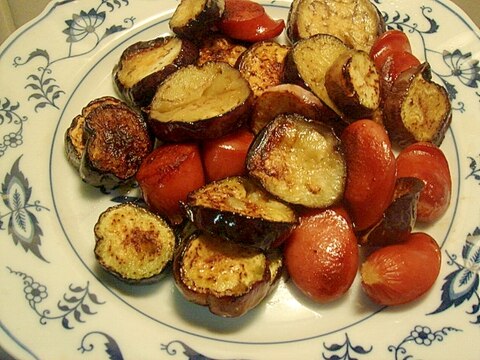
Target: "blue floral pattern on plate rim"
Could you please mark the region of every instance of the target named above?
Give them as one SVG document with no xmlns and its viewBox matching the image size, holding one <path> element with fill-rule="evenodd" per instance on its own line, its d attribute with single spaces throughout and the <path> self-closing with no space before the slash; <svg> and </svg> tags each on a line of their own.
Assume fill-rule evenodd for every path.
<svg viewBox="0 0 480 360">
<path fill-rule="evenodd" d="M 308 336 L 292 336 L 285 340 L 269 341 L 224 340 L 221 335 L 203 335 L 201 330 L 190 330 L 187 325 L 179 326 L 152 317 L 109 288 L 112 284 L 97 274 L 98 270 L 85 262 L 63 226 L 53 191 L 50 198 L 37 174 L 36 160 L 26 148 L 34 145 L 30 131 L 47 116 L 58 120 L 52 130 L 56 138 L 70 100 L 82 86 L 68 83 L 68 72 L 58 70 L 93 57 L 93 65 L 83 73 L 85 77 L 94 76 L 94 69 L 105 57 L 95 63 L 102 51 L 111 52 L 112 48 L 101 48 L 117 41 L 115 48 L 145 31 L 157 27 L 165 29 L 168 13 L 137 25 L 148 12 L 137 8 L 148 3 L 123 0 L 92 0 L 81 2 L 67 0 L 53 3 L 44 14 L 12 36 L 0 50 L 1 65 L 8 61 L 21 90 L 4 92 L 5 82 L 0 93 L 0 160 L 4 165 L 0 174 L 2 199 L 0 206 L 0 229 L 3 271 L 1 275 L 10 285 L 9 299 L 14 302 L 19 316 L 30 318 L 26 324 L 44 336 L 58 323 L 56 330 L 77 346 L 70 347 L 71 355 L 80 358 L 93 351 L 101 358 L 124 359 L 132 347 L 114 327 L 105 329 L 111 310 L 120 301 L 136 314 L 143 314 L 149 323 L 146 328 L 161 326 L 155 339 L 154 349 L 146 357 L 165 358 L 256 358 L 281 348 L 282 354 L 301 354 L 305 346 L 309 355 L 329 359 L 377 358 L 394 359 L 416 358 L 417 354 L 440 354 L 471 334 L 478 334 L 480 323 L 480 296 L 479 279 L 480 257 L 480 230 L 478 209 L 468 209 L 473 221 L 460 221 L 466 227 L 458 230 L 460 198 L 465 203 L 480 186 L 480 151 L 477 146 L 459 148 L 457 142 L 463 133 L 455 128 L 450 133 L 450 150 L 456 163 L 451 170 L 458 175 L 457 195 L 452 204 L 452 213 L 441 240 L 444 257 L 437 292 L 429 295 L 428 301 L 416 308 L 422 314 L 395 330 L 380 346 L 377 340 L 365 336 L 364 330 L 391 315 L 386 308 L 373 308 L 370 313 L 356 321 L 336 328 L 317 330 Z M 456 117 L 466 122 L 465 117 L 476 115 L 480 98 L 480 69 L 478 60 L 471 54 L 478 54 L 479 32 L 447 1 L 430 1 L 424 5 L 405 1 L 397 8 L 390 8 L 380 0 L 376 0 L 388 27 L 401 29 L 420 44 L 414 52 L 432 63 L 435 80 L 445 86 L 450 96 Z M 59 255 L 48 246 L 52 241 L 49 229 L 57 219 L 71 248 L 88 270 L 87 274 L 71 277 L 64 275 L 57 279 L 48 275 L 58 270 Z M 40 46 L 35 43 L 29 47 L 15 48 L 33 29 L 58 19 L 55 10 L 60 8 L 70 14 L 57 29 L 59 43 Z M 1 307 L 0 328 L 4 336 L 20 350 L 19 355 L 28 358 L 44 358 L 25 334 L 16 328 Z M 439 34 L 446 37 L 443 26 L 454 19 L 472 39 L 471 43 L 441 47 L 432 38 Z M 263 1 L 269 10 L 286 13 L 289 3 L 282 1 Z M 106 195 L 112 202 L 121 202 L 135 195 L 114 192 Z M 478 345 L 465 341 L 468 354 L 475 354 Z M 164 10 L 171 10 L 177 1 L 166 1 Z M 46 153 L 51 167 L 54 156 Z M 242 347 L 231 351 L 231 344 Z M 259 344 L 266 349 L 266 353 L 260 352 Z M 51 152 L 59 149 L 52 145 Z"/>
</svg>

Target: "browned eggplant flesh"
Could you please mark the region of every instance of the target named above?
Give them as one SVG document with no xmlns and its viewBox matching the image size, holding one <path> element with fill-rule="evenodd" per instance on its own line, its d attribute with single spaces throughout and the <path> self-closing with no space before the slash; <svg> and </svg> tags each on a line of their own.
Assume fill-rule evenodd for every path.
<svg viewBox="0 0 480 360">
<path fill-rule="evenodd" d="M 343 114 L 347 120 L 352 120 L 371 117 L 380 105 L 380 77 L 370 56 L 364 51 L 357 50 L 355 51 L 345 52 L 336 59 L 327 71 L 325 79 L 325 87 L 330 98 L 336 106 Z"/>
<path fill-rule="evenodd" d="M 254 182 L 246 177 L 231 177 L 209 183 L 197 190 L 190 193 L 184 206 L 188 218 L 199 228 L 227 239 L 241 244 L 266 249 L 270 248 L 273 244 L 277 245 L 288 236 L 298 221 L 295 211 L 288 205 L 278 200 Z"/>
<path fill-rule="evenodd" d="M 254 44 L 245 51 L 240 58 L 237 66 L 244 77 L 249 83 L 252 90 L 255 96 L 259 96 L 269 87 L 281 84 L 283 82 L 285 65 L 285 59 L 290 47 L 285 46 L 273 41 L 262 41 Z"/>
<path fill-rule="evenodd" d="M 96 259 L 103 269 L 125 282 L 135 284 L 142 284 L 154 282 L 160 279 L 163 272 L 172 261 L 176 242 L 175 233 L 164 219 L 153 213 L 132 203 L 123 203 L 109 208 L 101 214 L 94 228 L 94 232 L 96 241 L 94 251 Z"/>
<path fill-rule="evenodd" d="M 89 113 L 85 120 L 84 129 L 86 136 L 85 150 L 82 157 L 79 170 L 82 180 L 91 185 L 108 189 L 132 181 L 142 161 L 152 151 L 153 143 L 145 122 L 141 115 L 125 105 L 118 106 L 109 104 L 98 107 Z"/>
<path fill-rule="evenodd" d="M 181 0 L 169 22 L 170 29 L 176 34 L 181 37 L 197 40 L 210 32 L 216 22 L 220 20 L 223 14 L 225 7 L 225 0 Z"/>
<path fill-rule="evenodd" d="M 86 116 L 95 109 L 100 106 L 108 104 L 118 105 L 122 105 L 122 101 L 112 96 L 104 96 L 91 101 L 85 106 L 84 106 L 79 115 L 75 116 L 65 134 L 65 150 L 68 161 L 78 170 L 80 166 L 81 159 L 85 150 L 85 145 L 87 137 L 84 127 Z"/>
<path fill-rule="evenodd" d="M 297 84 L 305 87 L 311 90 L 317 97 L 338 114 L 341 115 L 342 113 L 330 98 L 325 85 L 325 78 L 328 71 L 337 58 L 344 53 L 352 49 L 335 36 L 326 34 L 318 34 L 306 39 L 299 40 L 293 47 L 287 56 L 285 72 L 285 82 Z"/>
<path fill-rule="evenodd" d="M 394 82 L 389 94 L 385 101 L 384 112 L 384 124 L 393 142 L 403 148 L 415 142 L 424 141 L 440 146 L 450 125 L 452 118 L 451 104 L 446 89 L 431 80 L 431 71 L 429 63 L 424 63 L 401 73 Z"/>
<path fill-rule="evenodd" d="M 295 205 L 299 205 L 311 208 L 323 208 L 334 204 L 342 199 L 346 180 L 346 164 L 339 140 L 332 128 L 320 122 L 316 122 L 296 114 L 281 114 L 267 124 L 257 136 L 250 148 L 247 156 L 246 165 L 248 174 L 260 182 L 266 190 L 282 200 Z"/>
<path fill-rule="evenodd" d="M 369 0 L 293 0 L 287 21 L 287 34 L 289 38 L 293 43 L 301 39 L 305 39 L 317 34 L 329 34 L 338 37 L 350 47 L 360 50 L 369 51 L 373 43 L 376 39 L 385 29 L 385 25 L 383 19 L 375 5 Z"/>
<path fill-rule="evenodd" d="M 258 305 L 272 290 L 278 282 L 282 266 L 281 255 L 269 256 L 262 250 L 227 241 L 223 238 L 212 235 L 206 232 L 195 232 L 189 239 L 182 242 L 174 255 L 173 270 L 176 285 L 180 292 L 187 300 L 200 305 L 207 306 L 212 313 L 224 317 L 238 317 L 246 313 Z"/>
<path fill-rule="evenodd" d="M 235 67 L 240 57 L 247 49 L 247 47 L 221 34 L 212 34 L 204 39 L 199 46 L 199 57 L 197 61 L 197 65 L 202 65 L 208 62 L 214 61 L 215 62 L 222 61 L 227 63 L 233 67 Z"/>
<path fill-rule="evenodd" d="M 253 95 L 248 83 L 242 76 L 238 70 L 223 62 L 209 62 L 201 66 L 190 65 L 178 70 L 166 79 L 158 88 L 151 104 L 147 109 L 149 125 L 157 138 L 164 141 L 182 141 L 199 140 L 220 137 L 241 127 L 249 119 Z"/>
<path fill-rule="evenodd" d="M 198 55 L 198 48 L 189 40 L 171 36 L 165 36 L 146 41 L 141 41 L 128 46 L 123 52 L 117 65 L 115 66 L 113 74 L 115 84 L 119 93 L 131 104 L 140 107 L 148 106 L 151 101 L 159 84 L 169 75 L 179 68 L 196 62 Z"/>
</svg>

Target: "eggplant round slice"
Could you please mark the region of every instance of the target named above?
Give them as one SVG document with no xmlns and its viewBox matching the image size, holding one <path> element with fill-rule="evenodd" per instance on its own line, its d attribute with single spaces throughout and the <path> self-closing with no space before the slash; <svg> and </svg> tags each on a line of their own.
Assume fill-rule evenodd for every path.
<svg viewBox="0 0 480 360">
<path fill-rule="evenodd" d="M 248 174 L 260 182 L 267 191 L 286 202 L 311 208 L 323 208 L 334 204 L 342 199 L 346 180 L 346 164 L 339 139 L 334 133 L 333 129 L 325 124 L 307 119 L 297 114 L 281 114 L 265 126 L 253 142 L 247 155 L 246 165 Z"/>
<path fill-rule="evenodd" d="M 221 19 L 225 8 L 225 0 L 181 0 L 169 22 L 170 29 L 176 34 L 181 37 L 197 40 L 210 32 L 215 23 Z"/>
<path fill-rule="evenodd" d="M 111 104 L 117 106 L 127 106 L 120 100 L 110 96 L 104 96 L 91 101 L 82 109 L 81 114 L 75 116 L 65 134 L 65 150 L 68 161 L 79 171 L 82 156 L 85 150 L 85 147 L 87 136 L 84 129 L 85 123 L 85 119 L 93 110 L 102 105 Z"/>
<path fill-rule="evenodd" d="M 277 279 L 279 270 L 278 263 L 270 265 L 269 257 L 261 250 L 226 241 L 225 239 L 203 232 L 196 232 L 188 239 L 183 241 L 175 253 L 173 264 L 173 272 L 176 285 L 178 289 L 187 300 L 200 305 L 207 306 L 212 313 L 224 317 L 237 317 L 244 314 L 259 304 L 271 291 L 273 286 L 277 284 Z M 272 277 L 271 270 L 276 271 L 276 275 Z"/>
<path fill-rule="evenodd" d="M 296 213 L 290 206 L 279 201 L 250 179 L 243 177 L 231 177 L 212 182 L 189 194 L 184 206 L 187 216 L 198 228 L 220 236 L 234 242 L 263 249 L 269 249 L 273 244 L 277 245 L 288 236 L 293 228 L 299 222 Z"/>
<path fill-rule="evenodd" d="M 187 65 L 195 63 L 198 57 L 198 47 L 188 40 L 170 36 L 166 36 L 146 41 L 141 41 L 133 44 L 125 49 L 120 58 L 113 71 L 114 84 L 115 84 L 119 93 L 131 104 L 140 107 L 146 107 L 151 101 L 159 84 L 169 75 L 180 68 Z"/>
<path fill-rule="evenodd" d="M 248 83 L 238 70 L 223 62 L 209 62 L 201 66 L 190 65 L 178 70 L 167 78 L 158 88 L 150 105 L 146 110 L 150 127 L 157 138 L 164 141 L 190 141 L 215 138 L 225 135 L 241 127 L 248 119 L 253 101 L 253 94 Z"/>
<path fill-rule="evenodd" d="M 85 118 L 84 130 L 86 137 L 85 148 L 80 163 L 79 172 L 83 181 L 91 185 L 108 189 L 127 183 L 133 179 L 143 160 L 152 150 L 153 142 L 144 120 L 140 114 L 124 105 L 119 106 L 112 104 L 107 104 L 98 107 L 91 111 Z"/>
<path fill-rule="evenodd" d="M 376 39 L 385 29 L 385 24 L 380 13 L 374 4 L 369 0 L 294 0 L 291 6 L 287 22 L 287 34 L 290 40 L 293 42 L 318 34 L 330 34 L 340 38 L 347 44 L 356 49 L 363 50 L 368 52 Z"/>
<path fill-rule="evenodd" d="M 416 142 L 425 141 L 440 146 L 451 123 L 452 119 L 451 104 L 447 92 L 444 87 L 432 81 L 431 76 L 431 69 L 429 63 L 423 63 L 416 67 L 411 68 L 401 73 L 394 82 L 384 105 L 384 124 L 392 141 L 402 148 Z"/>
<path fill-rule="evenodd" d="M 94 228 L 94 232 L 96 241 L 94 251 L 97 261 L 107 272 L 128 283 L 151 283 L 159 280 L 164 270 L 173 258 L 176 240 L 174 232 L 167 222 L 159 216 L 132 203 L 123 203 L 109 208 L 101 214 Z"/>
</svg>

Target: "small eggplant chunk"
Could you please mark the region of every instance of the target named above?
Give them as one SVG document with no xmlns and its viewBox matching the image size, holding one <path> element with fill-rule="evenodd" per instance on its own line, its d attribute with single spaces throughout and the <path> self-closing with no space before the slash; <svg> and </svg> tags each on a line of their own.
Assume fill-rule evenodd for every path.
<svg viewBox="0 0 480 360">
<path fill-rule="evenodd" d="M 344 118 L 348 121 L 364 118 L 370 118 L 380 105 L 380 77 L 373 62 L 367 53 L 363 51 L 357 50 L 344 53 L 337 58 L 327 71 L 325 79 L 325 87 L 330 98 L 336 106 L 345 116 Z"/>
<path fill-rule="evenodd" d="M 173 142 L 202 140 L 220 137 L 240 128 L 247 120 L 250 115 L 253 98 L 253 94 L 248 83 L 242 76 L 238 70 L 223 62 L 209 62 L 201 66 L 190 65 L 178 70 L 167 78 L 158 88 L 150 106 L 146 108 L 149 124 L 155 136 L 160 140 Z"/>
<path fill-rule="evenodd" d="M 281 84 L 284 77 L 285 59 L 290 47 L 285 46 L 273 41 L 262 41 L 256 43 L 246 50 L 239 59 L 237 66 L 241 73 L 249 83 L 255 97 L 259 96 L 269 87 Z"/>
<path fill-rule="evenodd" d="M 187 300 L 200 305 L 207 306 L 212 313 L 223 317 L 239 317 L 255 307 L 269 294 L 278 282 L 280 270 L 283 265 L 279 266 L 278 259 L 271 265 L 270 257 L 262 250 L 227 241 L 222 238 L 203 232 L 195 232 L 188 240 L 184 240 L 174 254 L 173 271 L 176 286 L 180 292 Z M 276 272 L 272 276 L 272 271 Z"/>
<path fill-rule="evenodd" d="M 340 120 L 337 114 L 321 102 L 318 97 L 308 90 L 295 84 L 282 84 L 269 88 L 256 98 L 253 109 L 250 124 L 251 131 L 258 134 L 264 126 L 278 115 L 285 113 L 296 113 L 316 121 L 321 121 L 333 126 L 340 131 L 347 124 Z"/>
<path fill-rule="evenodd" d="M 285 69 L 285 77 L 284 82 L 296 84 L 310 89 L 316 96 L 339 115 L 343 114 L 330 98 L 325 85 L 325 78 L 328 71 L 337 58 L 344 53 L 351 51 L 351 48 L 338 38 L 332 35 L 324 34 L 318 34 L 306 39 L 299 40 L 292 48 L 287 55 Z"/>
<path fill-rule="evenodd" d="M 118 63 L 114 68 L 113 73 L 114 82 L 119 93 L 131 104 L 140 108 L 148 105 L 151 101 L 159 84 L 169 75 L 174 72 L 179 68 L 196 62 L 198 55 L 198 48 L 193 43 L 186 39 L 182 39 L 171 36 L 167 36 L 145 41 L 141 41 L 127 47 L 122 54 Z"/>
<path fill-rule="evenodd" d="M 266 190 L 285 202 L 310 208 L 323 208 L 334 204 L 342 199 L 346 181 L 346 163 L 339 139 L 334 133 L 333 129 L 325 124 L 307 119 L 297 114 L 281 114 L 265 126 L 255 139 L 251 146 L 247 155 L 246 166 L 249 175 L 259 181 Z"/>
<path fill-rule="evenodd" d="M 329 34 L 334 35 L 353 48 L 368 52 L 374 41 L 385 29 L 385 24 L 380 13 L 373 3 L 369 0 L 293 0 L 287 21 L 287 36 L 293 44 L 300 39 L 304 39 L 317 34 Z"/>
<path fill-rule="evenodd" d="M 109 208 L 101 214 L 94 228 L 94 232 L 96 241 L 94 251 L 96 259 L 103 269 L 125 282 L 134 284 L 141 283 L 151 283 L 159 280 L 164 270 L 172 262 L 176 241 L 175 232 L 164 219 L 153 213 L 132 203 L 124 203 Z"/>
<path fill-rule="evenodd" d="M 403 148 L 415 142 L 430 142 L 436 145 L 440 146 L 450 125 L 452 118 L 451 104 L 446 89 L 431 80 L 431 71 L 429 63 L 424 63 L 401 73 L 396 79 L 384 104 L 384 124 L 393 142 Z"/>
<path fill-rule="evenodd" d="M 152 150 L 153 142 L 143 117 L 138 113 L 125 105 L 106 104 L 93 109 L 85 118 L 84 130 L 85 136 L 85 150 L 82 155 L 79 170 L 80 176 L 83 181 L 93 186 L 110 189 L 131 181 L 138 170 L 142 161 Z"/>
<path fill-rule="evenodd" d="M 222 61 L 227 63 L 233 67 L 235 67 L 240 57 L 247 49 L 247 47 L 221 34 L 215 34 L 205 38 L 199 46 L 199 57 L 197 61 L 197 65 L 202 65 L 211 61 Z"/>
<path fill-rule="evenodd" d="M 222 17 L 225 7 L 225 0 L 181 0 L 169 22 L 170 29 L 179 37 L 186 38 L 193 40 L 197 40 L 202 37 L 208 34 L 215 25 Z"/>
<path fill-rule="evenodd" d="M 279 201 L 251 180 L 245 177 L 232 177 L 212 182 L 189 194 L 184 206 L 187 216 L 198 228 L 223 237 L 228 240 L 248 246 L 257 247 L 263 249 L 269 249 L 272 245 L 276 246 L 286 238 L 298 221 L 295 211 L 289 206 Z"/>
<path fill-rule="evenodd" d="M 121 106 L 123 102 L 116 98 L 109 96 L 104 96 L 91 101 L 82 109 L 81 114 L 78 115 L 73 119 L 71 124 L 65 134 L 65 151 L 68 161 L 78 170 L 80 166 L 81 159 L 85 150 L 85 145 L 87 137 L 84 130 L 85 120 L 89 113 L 98 107 L 103 105 L 110 104 L 117 106 Z"/>
<path fill-rule="evenodd" d="M 410 235 L 416 221 L 417 207 L 420 193 L 424 187 L 423 181 L 417 178 L 411 177 L 401 177 L 396 180 L 393 198 L 392 202 L 385 211 L 381 219 L 373 226 L 357 235 L 358 243 L 364 246 L 383 246 L 390 245 L 406 241 Z"/>
</svg>

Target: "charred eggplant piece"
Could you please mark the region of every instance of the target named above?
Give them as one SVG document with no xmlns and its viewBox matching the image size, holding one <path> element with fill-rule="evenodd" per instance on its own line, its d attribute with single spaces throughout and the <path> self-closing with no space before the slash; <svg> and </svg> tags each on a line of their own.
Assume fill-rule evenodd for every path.
<svg viewBox="0 0 480 360">
<path fill-rule="evenodd" d="M 380 77 L 373 62 L 367 53 L 363 51 L 357 50 L 358 51 L 345 52 L 337 58 L 327 71 L 325 79 L 325 86 L 329 97 L 337 107 L 344 114 L 347 121 L 364 118 L 370 118 L 380 105 Z"/>
<path fill-rule="evenodd" d="M 423 181 L 417 178 L 409 177 L 403 177 L 396 180 L 395 188 L 392 202 L 385 211 L 380 221 L 370 228 L 357 235 L 358 243 L 364 246 L 384 246 L 399 243 L 407 240 L 415 224 L 416 220 L 417 206 L 420 193 L 424 187 Z"/>
<path fill-rule="evenodd" d="M 368 52 L 374 41 L 385 29 L 383 18 L 376 7 L 368 0 L 354 0 L 350 1 L 338 0 L 293 0 L 287 21 L 287 35 L 291 42 L 294 43 L 299 40 L 308 38 L 317 34 L 329 34 L 338 37 L 350 47 Z"/>
<path fill-rule="evenodd" d="M 342 199 L 346 180 L 346 164 L 339 139 L 334 133 L 333 129 L 325 124 L 307 119 L 297 114 L 283 114 L 278 116 L 264 127 L 252 144 L 247 155 L 246 167 L 248 174 L 260 182 L 267 191 L 286 202 L 311 208 L 323 208 L 334 204 Z"/>
<path fill-rule="evenodd" d="M 164 270 L 172 262 L 176 241 L 175 233 L 164 219 L 153 213 L 132 203 L 123 203 L 109 208 L 101 214 L 94 228 L 94 232 L 96 241 L 94 251 L 96 259 L 103 269 L 123 281 L 131 284 L 144 283 L 151 283 L 159 280 Z"/>
<path fill-rule="evenodd" d="M 123 102 L 116 98 L 109 96 L 104 96 L 91 101 L 82 109 L 81 114 L 78 115 L 73 119 L 71 124 L 66 131 L 64 140 L 65 146 L 65 151 L 68 161 L 78 170 L 80 166 L 81 159 L 85 150 L 85 145 L 87 137 L 84 130 L 85 120 L 86 116 L 95 109 L 100 106 L 108 104 L 112 104 L 116 106 L 122 106 Z"/>
<path fill-rule="evenodd" d="M 190 193 L 184 206 L 187 216 L 198 228 L 220 236 L 234 242 L 263 249 L 269 249 L 273 244 L 277 245 L 286 238 L 298 221 L 296 214 L 291 207 L 279 201 L 255 183 L 245 177 L 231 177 L 210 183 L 197 190 Z"/>
<path fill-rule="evenodd" d="M 195 232 L 188 240 L 184 240 L 174 255 L 173 268 L 175 283 L 178 289 L 187 300 L 200 305 L 207 306 L 212 313 L 224 317 L 239 317 L 255 307 L 269 294 L 278 282 L 280 272 L 279 257 L 271 266 L 271 260 L 262 250 L 227 241 L 222 238 L 203 232 Z M 275 271 L 273 277 L 271 271 Z"/>
<path fill-rule="evenodd" d="M 184 66 L 195 63 L 198 57 L 198 47 L 188 40 L 170 36 L 166 36 L 146 41 L 141 41 L 127 47 L 122 54 L 118 63 L 115 67 L 113 72 L 114 82 L 119 93 L 131 104 L 140 107 L 146 107 L 151 101 L 159 84 L 169 75 Z"/>
<path fill-rule="evenodd" d="M 325 85 L 325 78 L 328 71 L 337 58 L 344 53 L 351 51 L 351 48 L 335 36 L 326 34 L 318 34 L 306 39 L 298 41 L 293 47 L 287 56 L 285 72 L 285 82 L 299 85 L 308 88 L 328 106 L 338 114 L 342 116 L 342 113 L 330 98 Z"/>
<path fill-rule="evenodd" d="M 450 125 L 452 118 L 451 104 L 446 89 L 431 80 L 431 70 L 428 62 L 402 72 L 396 79 L 385 102 L 384 109 L 384 124 L 393 142 L 402 148 L 415 142 L 424 141 L 440 146 Z"/>
<path fill-rule="evenodd" d="M 223 62 L 210 62 L 200 66 L 190 65 L 179 70 L 172 74 L 159 86 L 150 106 L 146 109 L 149 123 L 154 134 L 158 139 L 166 141 L 186 141 L 207 139 L 220 137 L 241 127 L 249 117 L 253 100 L 253 95 L 248 83 L 242 76 L 238 70 Z"/>
<path fill-rule="evenodd" d="M 227 37 L 220 34 L 215 34 L 205 38 L 199 47 L 199 57 L 196 65 L 202 65 L 208 62 L 225 62 L 234 67 L 235 67 L 240 57 L 247 49 L 247 47 L 234 41 Z"/>
<path fill-rule="evenodd" d="M 225 0 L 181 0 L 169 22 L 170 29 L 180 37 L 193 40 L 197 40 L 210 32 L 217 21 L 221 19 L 225 8 Z"/>
<path fill-rule="evenodd" d="M 79 169 L 80 176 L 84 182 L 94 186 L 109 189 L 127 183 L 133 179 L 142 161 L 152 150 L 153 142 L 144 120 L 140 114 L 125 105 L 106 104 L 97 107 L 88 113 L 85 119 L 84 129 L 85 137 L 85 149 L 82 156 Z"/>
<path fill-rule="evenodd" d="M 284 77 L 285 59 L 290 47 L 285 46 L 273 41 L 263 41 L 254 44 L 243 53 L 239 60 L 237 67 L 248 82 L 255 96 L 259 96 L 269 87 L 281 84 Z"/>
</svg>

